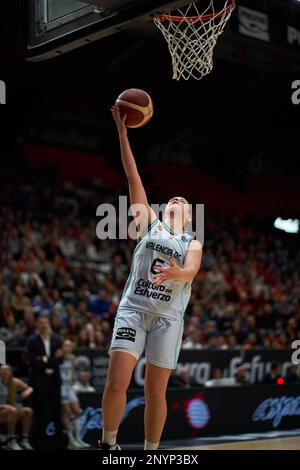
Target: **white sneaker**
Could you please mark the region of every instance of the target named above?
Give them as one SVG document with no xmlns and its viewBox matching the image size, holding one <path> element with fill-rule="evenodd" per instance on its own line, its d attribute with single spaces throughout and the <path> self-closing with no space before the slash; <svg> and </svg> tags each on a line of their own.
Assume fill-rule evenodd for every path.
<svg viewBox="0 0 300 470">
<path fill-rule="evenodd" d="M 85 442 L 80 438 L 77 438 L 75 439 L 78 444 L 81 448 L 87 448 L 91 447 L 90 444 L 89 444 Z"/>
<path fill-rule="evenodd" d="M 69 438 L 69 442 L 67 448 L 70 449 L 77 449 L 81 448 L 81 446 L 75 439 L 71 438 Z"/>
<path fill-rule="evenodd" d="M 14 438 L 12 438 L 7 441 L 6 448 L 9 450 L 22 450 L 22 449 L 19 445 L 16 439 Z"/>
<path fill-rule="evenodd" d="M 28 438 L 23 438 L 20 442 L 21 447 L 25 450 L 34 450 L 32 446 L 30 444 L 28 440 Z"/>
</svg>

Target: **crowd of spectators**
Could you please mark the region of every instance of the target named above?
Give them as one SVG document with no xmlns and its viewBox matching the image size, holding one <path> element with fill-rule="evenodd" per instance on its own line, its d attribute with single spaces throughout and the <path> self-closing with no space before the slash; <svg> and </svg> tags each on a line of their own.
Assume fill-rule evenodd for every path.
<svg viewBox="0 0 300 470">
<path fill-rule="evenodd" d="M 107 348 L 111 338 L 114 319 L 131 264 L 135 240 L 98 240 L 96 233 L 96 207 L 103 202 L 116 202 L 116 195 L 106 191 L 100 186 L 81 187 L 49 185 L 45 182 L 21 181 L 7 182 L 2 189 L 0 216 L 1 248 L 0 295 L 0 339 L 5 341 L 8 346 L 24 346 L 28 337 L 35 331 L 37 319 L 41 313 L 49 316 L 53 331 L 63 338 L 72 340 L 77 347 Z M 263 230 L 252 222 L 206 214 L 205 239 L 202 267 L 193 284 L 191 298 L 186 312 L 183 348 L 251 349 L 268 348 L 282 349 L 290 347 L 293 340 L 300 339 L 300 252 L 287 235 Z"/>
</svg>

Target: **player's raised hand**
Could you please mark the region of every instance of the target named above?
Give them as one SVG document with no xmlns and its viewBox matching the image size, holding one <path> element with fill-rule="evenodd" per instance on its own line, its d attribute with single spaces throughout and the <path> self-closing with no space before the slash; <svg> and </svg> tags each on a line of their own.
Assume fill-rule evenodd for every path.
<svg viewBox="0 0 300 470">
<path fill-rule="evenodd" d="M 112 106 L 111 110 L 113 118 L 115 122 L 119 133 L 127 133 L 127 129 L 125 124 L 127 116 L 127 114 L 124 114 L 122 118 L 121 116 L 120 113 L 120 110 L 118 106 Z"/>
<path fill-rule="evenodd" d="M 161 267 L 160 272 L 160 273 L 155 276 L 155 281 L 154 281 L 156 285 L 160 285 L 164 282 L 170 280 L 175 280 L 178 278 L 178 274 L 180 270 L 180 269 L 172 257 L 168 257 L 169 266 L 165 267 Z"/>
</svg>

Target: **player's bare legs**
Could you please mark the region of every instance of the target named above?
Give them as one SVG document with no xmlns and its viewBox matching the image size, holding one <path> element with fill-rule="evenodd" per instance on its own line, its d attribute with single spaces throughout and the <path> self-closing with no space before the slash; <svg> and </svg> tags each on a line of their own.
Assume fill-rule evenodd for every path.
<svg viewBox="0 0 300 470">
<path fill-rule="evenodd" d="M 33 412 L 31 408 L 25 407 L 24 408 L 18 409 L 17 410 L 17 422 L 21 423 L 22 430 L 22 434 L 28 436 L 31 426 Z"/>
<path fill-rule="evenodd" d="M 146 450 L 154 450 L 158 448 L 167 415 L 166 391 L 169 378 L 171 371 L 170 369 L 163 368 L 147 363 L 144 390 L 145 388 L 145 396 L 146 402 L 144 418 L 145 432 L 145 446 Z"/>
<path fill-rule="evenodd" d="M 75 442 L 75 438 L 72 430 L 71 423 L 71 412 L 70 403 L 64 403 L 66 404 L 62 404 L 62 410 L 64 418 L 65 427 L 68 435 L 69 444 L 68 444 L 70 448 L 75 448 L 77 447 L 77 443 Z"/>
<path fill-rule="evenodd" d="M 21 450 L 21 448 L 18 444 L 15 438 L 15 430 L 17 422 L 17 411 L 15 407 L 8 405 L 0 405 L 0 424 L 3 424 L 7 429 L 7 442 L 6 444 L 9 449 L 14 450 Z"/>
<path fill-rule="evenodd" d="M 102 441 L 110 445 L 114 445 L 116 442 L 116 436 L 118 428 L 125 411 L 126 403 L 126 392 L 130 384 L 132 373 L 137 361 L 134 356 L 126 352 L 116 351 L 112 351 L 110 357 L 108 372 L 105 388 L 102 400 L 103 437 Z"/>
<path fill-rule="evenodd" d="M 1 405 L 0 410 L 0 423 L 6 425 L 7 427 L 7 434 L 9 437 L 14 436 L 17 418 L 17 409 L 9 405 Z"/>
</svg>

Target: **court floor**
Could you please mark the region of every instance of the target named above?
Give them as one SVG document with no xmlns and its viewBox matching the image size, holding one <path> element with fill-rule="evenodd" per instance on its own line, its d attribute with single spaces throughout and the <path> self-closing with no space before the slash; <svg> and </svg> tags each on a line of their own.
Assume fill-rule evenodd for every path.
<svg viewBox="0 0 300 470">
<path fill-rule="evenodd" d="M 221 444 L 216 444 L 206 445 L 195 447 L 187 447 L 177 448 L 177 450 L 300 450 L 300 435 L 299 437 L 287 438 L 289 437 L 274 439 L 268 439 L 254 440 L 242 442 L 237 442 Z"/>
<path fill-rule="evenodd" d="M 163 441 L 161 444 L 160 449 L 177 450 L 300 450 L 300 429 L 293 429 L 295 430 L 281 431 L 275 431 L 260 433 L 251 433 L 236 435 L 226 435 L 215 437 L 207 437 L 184 440 L 172 441 Z M 142 444 L 134 444 L 130 445 L 122 445 L 122 449 L 126 450 L 137 449 L 143 449 Z"/>
</svg>

